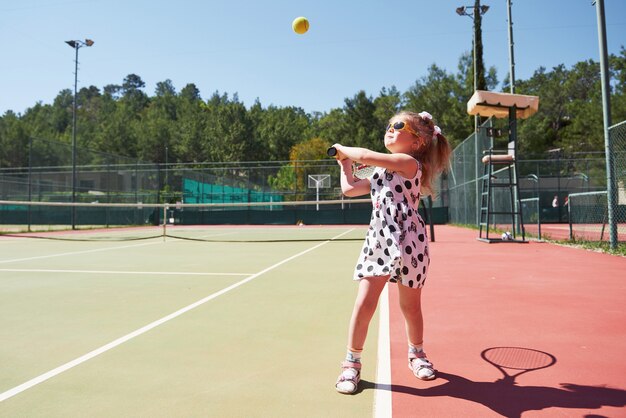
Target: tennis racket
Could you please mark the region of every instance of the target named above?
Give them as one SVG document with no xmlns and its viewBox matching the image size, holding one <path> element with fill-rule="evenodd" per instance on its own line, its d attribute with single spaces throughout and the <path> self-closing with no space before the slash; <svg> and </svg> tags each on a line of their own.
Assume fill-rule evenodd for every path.
<svg viewBox="0 0 626 418">
<path fill-rule="evenodd" d="M 504 375 L 502 380 L 515 382 L 515 378 L 524 373 L 549 367 L 556 363 L 556 358 L 551 354 L 541 351 L 533 349 L 517 347 L 493 347 L 484 350 L 480 355 L 484 360 L 493 365 Z M 507 373 L 506 369 L 514 371 L 511 374 Z"/>
<path fill-rule="evenodd" d="M 352 167 L 352 172 L 354 177 L 360 179 L 365 179 L 371 177 L 375 171 L 376 167 L 358 163 L 359 162 L 353 162 Z M 339 158 L 339 154 L 336 148 L 330 147 L 327 151 L 327 155 L 330 157 Z"/>
</svg>

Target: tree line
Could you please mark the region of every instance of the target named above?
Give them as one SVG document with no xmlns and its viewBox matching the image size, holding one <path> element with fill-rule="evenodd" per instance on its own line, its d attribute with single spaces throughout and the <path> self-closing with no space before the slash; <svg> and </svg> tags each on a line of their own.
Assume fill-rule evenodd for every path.
<svg viewBox="0 0 626 418">
<path fill-rule="evenodd" d="M 382 88 L 375 98 L 362 90 L 345 100 L 343 107 L 323 112 L 308 113 L 298 107 L 263 106 L 258 99 L 249 108 L 234 94 L 215 92 L 207 99 L 203 99 L 197 86 L 190 82 L 178 92 L 169 79 L 158 83 L 152 96 L 144 92 L 145 84 L 139 75 L 129 74 L 120 85 L 110 84 L 101 89 L 95 86 L 83 87 L 77 94 L 77 146 L 155 163 L 208 162 L 315 160 L 325 158 L 325 147 L 336 142 L 383 150 L 382 135 L 388 119 L 400 109 L 426 110 L 433 114 L 452 145 L 458 145 L 474 131 L 473 118 L 466 113 L 466 104 L 473 91 L 472 56 L 467 52 L 460 57 L 456 73 L 451 73 L 432 63 L 425 75 L 402 93 L 394 86 Z M 591 60 L 577 62 L 571 69 L 562 64 L 550 69 L 540 66 L 528 80 L 516 80 L 516 93 L 540 96 L 539 113 L 518 124 L 519 152 L 523 155 L 538 155 L 556 147 L 568 152 L 591 152 L 604 150 L 600 70 L 598 62 Z M 0 117 L 0 168 L 28 166 L 28 145 L 31 137 L 72 143 L 73 91 L 66 89 L 59 92 L 52 104 L 36 103 L 21 114 L 9 111 Z M 615 123 L 626 119 L 626 50 L 623 46 L 619 54 L 610 56 L 612 118 Z M 508 91 L 508 76 L 501 84 L 492 66 L 483 75 L 486 89 Z M 502 127 L 505 121 L 497 121 Z"/>
</svg>

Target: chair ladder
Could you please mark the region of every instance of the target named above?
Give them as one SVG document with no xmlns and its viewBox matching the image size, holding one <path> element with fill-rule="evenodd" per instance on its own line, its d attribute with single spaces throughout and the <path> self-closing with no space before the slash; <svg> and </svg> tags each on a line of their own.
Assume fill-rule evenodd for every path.
<svg viewBox="0 0 626 418">
<path fill-rule="evenodd" d="M 525 239 L 525 230 L 523 222 L 522 206 L 520 200 L 519 186 L 517 172 L 517 165 L 515 159 L 511 161 L 499 161 L 492 158 L 492 154 L 490 149 L 488 161 L 484 163 L 483 180 L 480 203 L 479 236 L 479 240 L 487 242 L 527 242 Z M 510 215 L 512 239 L 503 239 L 501 236 L 497 237 L 490 237 L 489 228 L 495 215 Z M 493 198 L 494 190 L 498 188 L 508 188 L 510 199 L 510 206 L 511 210 L 494 210 Z M 504 168 L 508 168 L 508 175 L 505 180 L 499 179 L 494 175 L 494 166 L 498 166 Z M 521 232 L 521 240 L 516 239 Z"/>
</svg>

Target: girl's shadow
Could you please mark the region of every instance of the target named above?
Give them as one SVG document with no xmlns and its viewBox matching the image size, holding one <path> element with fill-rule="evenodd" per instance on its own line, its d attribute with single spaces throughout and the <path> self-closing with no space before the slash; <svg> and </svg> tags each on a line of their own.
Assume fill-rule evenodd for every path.
<svg viewBox="0 0 626 418">
<path fill-rule="evenodd" d="M 560 388 L 537 386 L 518 386 L 513 379 L 507 376 L 494 382 L 485 382 L 475 381 L 450 373 L 438 371 L 437 377 L 446 381 L 438 386 L 422 389 L 400 385 L 381 385 L 377 387 L 374 383 L 361 380 L 359 392 L 369 389 L 389 390 L 396 392 L 423 397 L 451 397 L 463 399 L 481 404 L 505 417 L 518 418 L 526 411 L 540 410 L 553 407 L 566 408 L 598 409 L 604 406 L 621 407 L 626 406 L 626 391 L 621 389 L 598 386 L 589 386 L 570 383 L 562 383 Z"/>
</svg>

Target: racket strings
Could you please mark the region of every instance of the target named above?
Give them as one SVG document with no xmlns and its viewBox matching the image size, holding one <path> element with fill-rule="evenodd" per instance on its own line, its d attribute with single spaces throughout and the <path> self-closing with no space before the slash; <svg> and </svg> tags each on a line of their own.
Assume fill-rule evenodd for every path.
<svg viewBox="0 0 626 418">
<path fill-rule="evenodd" d="M 512 347 L 499 347 L 486 350 L 483 356 L 486 360 L 500 367 L 516 370 L 530 370 L 544 368 L 552 365 L 556 361 L 554 357 L 547 353 L 531 349 Z"/>
<path fill-rule="evenodd" d="M 353 176 L 360 179 L 364 179 L 372 176 L 376 168 L 375 166 L 371 166 L 363 164 L 362 164 L 357 163 L 353 164 Z"/>
</svg>

